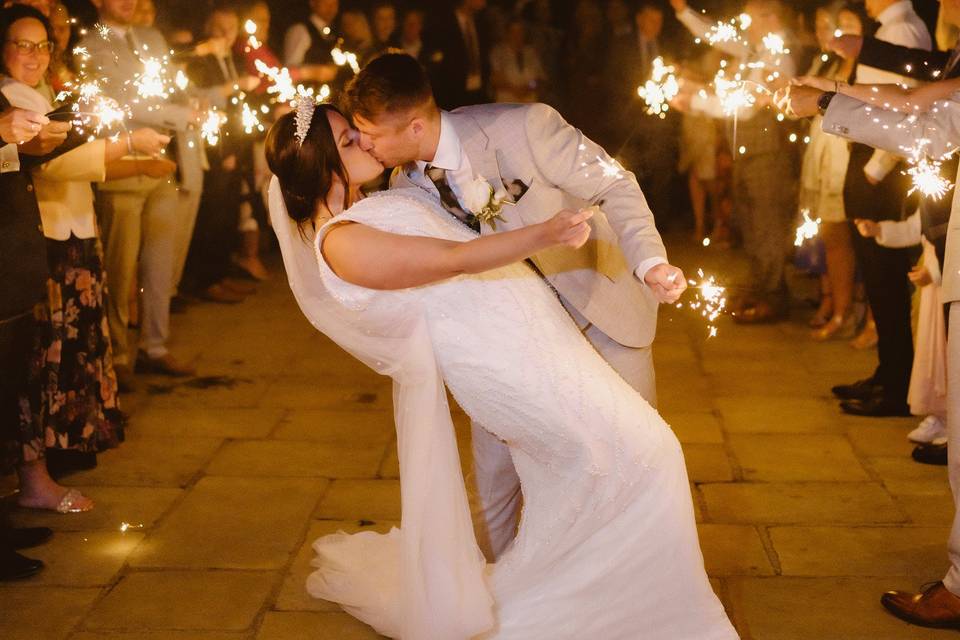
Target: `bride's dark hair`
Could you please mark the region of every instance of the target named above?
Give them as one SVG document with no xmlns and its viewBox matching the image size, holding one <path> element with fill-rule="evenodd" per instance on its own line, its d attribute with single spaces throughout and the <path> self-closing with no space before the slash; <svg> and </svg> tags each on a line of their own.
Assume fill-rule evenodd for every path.
<svg viewBox="0 0 960 640">
<path fill-rule="evenodd" d="M 272 173 L 277 176 L 288 215 L 301 227 L 314 219 L 318 202 L 324 202 L 338 177 L 344 188 L 344 210 L 348 207 L 348 174 L 342 163 L 339 152 L 328 118 L 329 111 L 343 115 L 334 105 L 318 104 L 314 112 L 308 132 L 301 146 L 296 137 L 296 110 L 278 119 L 269 130 L 265 143 L 266 160 Z"/>
</svg>

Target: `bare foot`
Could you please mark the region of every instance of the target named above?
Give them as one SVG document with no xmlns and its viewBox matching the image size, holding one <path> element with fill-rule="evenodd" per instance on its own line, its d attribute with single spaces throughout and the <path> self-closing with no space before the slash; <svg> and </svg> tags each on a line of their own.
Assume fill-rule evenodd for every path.
<svg viewBox="0 0 960 640">
<path fill-rule="evenodd" d="M 64 513 L 88 511 L 92 509 L 94 505 L 93 501 L 74 489 L 69 489 L 60 485 L 52 479 L 47 471 L 45 462 L 41 460 L 21 465 L 18 469 L 18 474 L 20 478 L 20 487 L 17 503 L 20 507 L 56 511 Z"/>
</svg>

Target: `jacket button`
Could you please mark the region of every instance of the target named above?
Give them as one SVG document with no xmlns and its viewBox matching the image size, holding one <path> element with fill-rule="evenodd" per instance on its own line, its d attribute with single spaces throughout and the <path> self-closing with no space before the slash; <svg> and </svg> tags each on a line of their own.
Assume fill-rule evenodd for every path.
<svg viewBox="0 0 960 640">
<path fill-rule="evenodd" d="M 6 161 L 4 161 L 0 166 L 3 170 L 5 170 L 9 169 L 10 165 L 10 162 Z"/>
<path fill-rule="evenodd" d="M 32 184 L 28 184 L 27 187 L 26 186 L 28 192 L 32 192 L 34 189 L 33 185 Z"/>
</svg>

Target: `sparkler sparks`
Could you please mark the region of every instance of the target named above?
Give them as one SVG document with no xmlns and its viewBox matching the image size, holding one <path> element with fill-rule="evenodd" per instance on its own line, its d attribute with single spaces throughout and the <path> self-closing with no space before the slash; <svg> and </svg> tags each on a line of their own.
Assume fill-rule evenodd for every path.
<svg viewBox="0 0 960 640">
<path fill-rule="evenodd" d="M 708 338 L 716 337 L 717 333 L 716 321 L 723 313 L 726 308 L 726 288 L 717 283 L 715 276 L 705 276 L 703 269 L 698 269 L 699 282 L 692 279 L 688 280 L 688 285 L 694 293 L 694 299 L 685 306 L 690 309 L 700 314 L 707 322 Z M 684 308 L 684 303 L 677 303 L 677 308 Z"/>
<path fill-rule="evenodd" d="M 247 50 L 255 50 L 260 48 L 263 44 L 256 38 L 257 28 L 257 24 L 252 20 L 248 19 L 244 24 L 244 29 L 248 36 L 246 43 Z"/>
<path fill-rule="evenodd" d="M 266 129 L 260 121 L 256 111 L 250 108 L 248 104 L 244 103 L 242 104 L 241 121 L 245 133 L 250 134 L 255 131 L 262 132 Z"/>
<path fill-rule="evenodd" d="M 821 218 L 813 219 L 810 216 L 810 210 L 805 208 L 801 211 L 802 217 L 802 221 L 795 231 L 795 236 L 794 247 L 801 247 L 805 240 L 816 238 L 819 233 Z"/>
<path fill-rule="evenodd" d="M 651 77 L 643 86 L 638 88 L 638 94 L 644 101 L 647 106 L 646 113 L 650 115 L 657 115 L 665 119 L 665 114 L 669 109 L 668 102 L 677 96 L 679 92 L 679 84 L 675 75 L 675 67 L 666 65 L 661 57 L 656 57 L 653 62 Z"/>
<path fill-rule="evenodd" d="M 151 57 L 142 59 L 145 70 L 134 79 L 133 84 L 136 88 L 138 96 L 142 99 L 150 99 L 157 98 L 164 99 L 175 92 L 174 84 L 171 80 L 168 71 L 169 60 L 165 55 L 162 59 Z"/>
<path fill-rule="evenodd" d="M 125 522 L 121 522 L 120 529 L 121 533 L 125 533 L 131 529 L 141 529 L 145 526 L 141 523 L 136 524 L 136 525 Z"/>
<path fill-rule="evenodd" d="M 282 103 L 288 103 L 299 97 L 314 97 L 314 89 L 305 87 L 302 84 L 294 86 L 290 73 L 288 68 L 284 67 L 279 68 L 275 67 L 270 67 L 260 60 L 255 60 L 256 69 L 270 80 L 272 84 L 267 89 L 267 93 L 276 95 L 277 100 Z M 329 96 L 329 88 L 327 91 Z"/>
<path fill-rule="evenodd" d="M 706 36 L 707 41 L 712 45 L 724 42 L 735 42 L 740 40 L 740 31 L 735 23 L 729 22 L 719 22 L 712 26 Z"/>
<path fill-rule="evenodd" d="M 768 33 L 762 40 L 764 48 L 771 53 L 775 55 L 783 55 L 789 53 L 789 49 L 786 48 L 784 38 L 776 33 Z"/>
<path fill-rule="evenodd" d="M 623 168 L 615 159 L 609 158 L 605 158 L 601 156 L 597 156 L 597 161 L 603 172 L 603 177 L 611 177 L 617 179 L 621 179 L 623 176 Z"/>
<path fill-rule="evenodd" d="M 924 196 L 936 200 L 940 199 L 953 187 L 953 183 L 941 175 L 942 160 L 932 160 L 917 153 L 910 158 L 911 166 L 905 173 L 912 178 L 912 186 L 908 194 L 918 191 Z"/>
<path fill-rule="evenodd" d="M 360 72 L 360 68 L 358 59 L 356 54 L 351 52 L 342 50 L 339 45 L 331 50 L 331 56 L 335 64 L 341 66 L 349 65 L 355 74 Z"/>
<path fill-rule="evenodd" d="M 226 115 L 215 109 L 211 109 L 207 113 L 201 125 L 201 135 L 210 145 L 215 146 L 219 141 L 221 134 L 221 127 L 225 124 L 227 119 Z"/>
</svg>

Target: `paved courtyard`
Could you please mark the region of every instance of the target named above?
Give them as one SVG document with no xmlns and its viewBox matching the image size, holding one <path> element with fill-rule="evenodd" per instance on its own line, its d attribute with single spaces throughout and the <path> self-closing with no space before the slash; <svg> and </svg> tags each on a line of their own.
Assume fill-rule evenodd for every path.
<svg viewBox="0 0 960 640">
<path fill-rule="evenodd" d="M 311 599 L 303 590 L 315 537 L 338 530 L 386 529 L 400 520 L 398 471 L 389 382 L 371 373 L 321 336 L 302 318 L 277 267 L 274 279 L 240 307 L 197 305 L 175 319 L 176 352 L 196 361 L 203 377 L 182 383 L 151 377 L 125 406 L 133 415 L 126 444 L 101 456 L 98 468 L 66 479 L 96 500 L 96 510 L 79 516 L 15 512 L 16 523 L 54 527 L 56 538 L 29 554 L 47 562 L 47 569 L 32 580 L 0 587 L 0 638 L 7 640 L 232 640 L 365 639 L 379 637 L 330 603 Z M 775 327 L 741 328 L 721 320 L 718 337 L 706 341 L 706 326 L 694 314 L 670 308 L 663 311 L 655 350 L 661 410 L 685 447 L 707 569 L 742 638 L 757 640 L 884 640 L 957 637 L 954 633 L 923 630 L 896 621 L 882 611 L 877 598 L 887 588 L 912 588 L 940 578 L 946 566 L 945 543 L 953 507 L 944 469 L 913 464 L 905 435 L 916 421 L 856 419 L 842 415 L 830 398 L 830 384 L 854 380 L 873 367 L 872 355 L 853 352 L 845 343 L 811 344 L 801 319 Z M 725 254 L 676 248 L 674 258 L 687 270 L 719 263 Z M 455 414 L 465 465 L 469 464 L 468 420 Z"/>
</svg>

